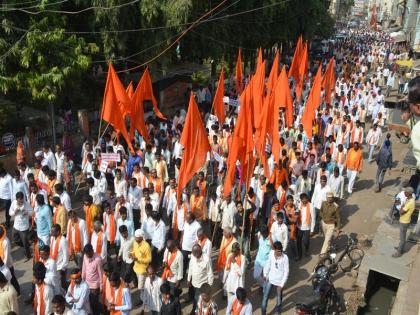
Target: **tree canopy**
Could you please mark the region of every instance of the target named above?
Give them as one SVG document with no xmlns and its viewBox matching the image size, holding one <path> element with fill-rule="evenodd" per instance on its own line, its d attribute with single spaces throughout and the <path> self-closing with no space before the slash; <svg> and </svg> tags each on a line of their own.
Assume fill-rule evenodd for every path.
<svg viewBox="0 0 420 315">
<path fill-rule="evenodd" d="M 198 18 L 222 1 L 194 0 L 79 0 L 71 1 L 43 0 L 38 1 L 16 0 L 6 0 L 0 6 L 0 90 L 8 97 L 28 100 L 32 102 L 53 102 L 72 92 L 83 89 L 86 81 L 100 66 L 105 70 L 108 62 L 112 61 L 118 71 L 140 65 L 155 56 L 171 43 Z M 254 61 L 258 47 L 267 48 L 282 44 L 287 47 L 301 34 L 309 40 L 316 36 L 328 36 L 332 33 L 333 21 L 327 12 L 329 1 L 321 0 L 232 0 L 225 3 L 186 34 L 174 47 L 150 65 L 153 69 L 161 69 L 171 64 L 183 62 L 201 63 L 206 59 L 212 59 L 218 66 L 222 63 L 234 65 L 238 48 L 243 47 L 244 62 Z"/>
</svg>

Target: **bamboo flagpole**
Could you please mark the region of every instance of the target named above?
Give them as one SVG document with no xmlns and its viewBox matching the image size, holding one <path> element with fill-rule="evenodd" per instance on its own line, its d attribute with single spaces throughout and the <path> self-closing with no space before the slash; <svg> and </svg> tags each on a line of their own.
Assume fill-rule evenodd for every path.
<svg viewBox="0 0 420 315">
<path fill-rule="evenodd" d="M 246 213 L 247 199 L 249 199 L 245 196 L 243 207 L 243 218 L 241 236 L 240 248 L 241 254 L 243 249 L 244 231 L 246 217 Z M 247 194 L 249 187 L 249 182 L 250 164 L 250 154 L 252 154 L 252 152 L 251 152 L 247 154 L 247 164 L 246 183 L 245 187 L 246 189 L 246 194 Z"/>
</svg>

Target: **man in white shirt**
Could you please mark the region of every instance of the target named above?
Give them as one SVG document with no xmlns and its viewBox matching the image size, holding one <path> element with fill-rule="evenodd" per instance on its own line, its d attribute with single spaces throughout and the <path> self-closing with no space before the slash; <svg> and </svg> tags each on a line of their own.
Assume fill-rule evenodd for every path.
<svg viewBox="0 0 420 315">
<path fill-rule="evenodd" d="M 24 196 L 25 200 L 29 200 L 29 191 L 28 187 L 26 183 L 21 177 L 21 175 L 19 171 L 17 169 L 14 174 L 14 178 L 12 180 L 12 201 L 15 200 L 16 196 L 16 193 L 21 192 L 25 195 Z"/>
<path fill-rule="evenodd" d="M 314 208 L 310 202 L 308 195 L 304 193 L 300 195 L 300 203 L 298 209 L 297 220 L 297 224 L 296 241 L 297 245 L 298 259 L 300 260 L 302 256 L 302 242 L 305 248 L 305 257 L 309 257 L 310 255 L 309 251 L 310 239 L 314 231 L 316 218 L 316 213 Z"/>
<path fill-rule="evenodd" d="M 382 133 L 380 129 L 377 124 L 374 124 L 372 128 L 369 131 L 366 137 L 366 142 L 369 146 L 369 153 L 368 162 L 370 162 L 374 161 L 373 154 L 376 147 L 377 149 Z"/>
<path fill-rule="evenodd" d="M 54 154 L 50 148 L 49 144 L 45 144 L 43 147 L 43 151 L 44 159 L 46 160 L 46 164 L 49 168 L 51 170 L 56 170 L 57 166 L 56 167 L 56 162 Z"/>
<path fill-rule="evenodd" d="M 235 226 L 234 221 L 234 217 L 236 212 L 236 207 L 235 203 L 236 202 L 232 201 L 232 198 L 230 194 L 229 195 L 225 197 L 225 201 L 223 202 L 221 206 L 222 212 L 221 226 L 222 230 L 229 228 L 233 230 L 235 232 L 234 230 Z"/>
<path fill-rule="evenodd" d="M 152 218 L 153 207 L 150 203 L 146 203 L 145 206 L 145 217 L 143 222 L 141 228 L 144 234 L 144 239 L 150 242 L 153 236 L 154 230 L 154 222 Z"/>
<path fill-rule="evenodd" d="M 119 231 L 119 227 L 125 225 L 127 229 L 129 237 L 130 236 L 134 236 L 135 229 L 132 221 L 128 219 L 127 214 L 127 209 L 123 206 L 120 210 L 120 218 L 118 218 L 116 224 L 117 224 L 116 228 L 117 228 L 116 234 L 115 241 L 118 247 L 120 245 L 121 237 L 121 235 Z"/>
<path fill-rule="evenodd" d="M 107 246 L 108 242 L 106 233 L 103 232 L 102 226 L 101 222 L 96 220 L 93 224 L 93 232 L 91 236 L 90 243 L 92 246 L 96 254 L 101 258 L 103 263 L 106 263 L 107 259 Z"/>
<path fill-rule="evenodd" d="M 127 210 L 127 218 L 132 221 L 133 219 L 133 215 L 132 208 L 131 204 L 127 201 L 123 195 L 117 195 L 117 198 L 118 202 L 116 203 L 115 210 L 115 218 L 117 219 L 121 217 L 121 214 L 120 211 L 123 207 L 124 208 Z"/>
<path fill-rule="evenodd" d="M 129 235 L 127 227 L 123 225 L 118 228 L 121 237 L 120 242 L 120 246 L 117 259 L 121 264 L 121 273 L 124 279 L 127 277 L 132 279 L 135 283 L 135 287 L 137 287 L 137 277 L 133 270 L 134 262 L 131 256 L 132 249 L 134 240 L 134 235 Z"/>
<path fill-rule="evenodd" d="M 152 248 L 152 262 L 155 266 L 159 266 L 162 261 L 163 251 L 165 246 L 166 230 L 166 226 L 162 219 L 161 221 L 161 216 L 159 212 L 152 212 L 152 218 L 154 222 L 153 230 L 153 234 L 151 242 Z"/>
<path fill-rule="evenodd" d="M 52 308 L 53 312 L 52 315 L 76 315 L 74 312 L 66 307 L 66 298 L 61 295 L 55 295 L 53 299 L 52 300 Z"/>
<path fill-rule="evenodd" d="M 35 294 L 34 299 L 36 304 L 36 308 L 34 310 L 36 315 L 40 315 L 51 314 L 52 310 L 52 301 L 54 294 L 52 287 L 44 282 L 45 277 L 46 273 L 46 268 L 42 262 L 38 262 L 34 264 L 33 271 L 33 282 L 35 286 Z M 44 307 L 43 311 L 40 309 L 42 304 Z"/>
<path fill-rule="evenodd" d="M 54 294 L 60 294 L 61 292 L 61 285 L 60 276 L 57 270 L 57 266 L 55 260 L 50 257 L 50 248 L 47 244 L 42 246 L 38 246 L 41 248 L 39 248 L 40 262 L 41 262 L 45 265 L 46 269 L 46 275 L 44 281 L 45 283 L 50 285 L 53 288 Z"/>
<path fill-rule="evenodd" d="M 69 286 L 65 297 L 67 302 L 71 307 L 75 314 L 79 315 L 87 315 L 91 313 L 91 309 L 89 299 L 89 294 L 90 290 L 88 285 L 82 278 L 81 273 L 79 269 L 74 269 L 72 272 L 70 277 L 71 281 Z"/>
<path fill-rule="evenodd" d="M 326 194 L 330 192 L 331 192 L 331 188 L 327 184 L 327 176 L 323 175 L 321 176 L 320 177 L 320 183 L 315 185 L 315 188 L 312 196 L 311 203 L 315 209 L 316 211 L 316 221 L 315 232 L 319 231 L 319 213 L 322 203 L 322 202 L 327 200 Z"/>
<path fill-rule="evenodd" d="M 188 212 L 186 216 L 186 221 L 185 221 L 183 234 L 180 242 L 181 246 L 182 253 L 184 258 L 184 266 L 188 266 L 189 258 L 191 254 L 193 246 L 197 243 L 198 238 L 197 235 L 198 231 L 201 227 L 200 223 L 195 220 L 195 216 L 192 212 Z"/>
<path fill-rule="evenodd" d="M 58 183 L 54 185 L 55 196 L 57 196 L 59 197 L 61 202 L 64 206 L 67 212 L 68 211 L 72 210 L 71 199 L 69 194 L 64 189 L 64 187 L 62 183 Z"/>
<path fill-rule="evenodd" d="M 226 315 L 233 315 L 237 314 L 242 315 L 251 315 L 253 314 L 253 310 L 252 305 L 250 301 L 247 297 L 247 295 L 246 290 L 242 287 L 238 287 L 236 291 L 235 297 L 228 302 L 227 311 L 226 310 Z M 240 310 L 238 314 L 237 310 Z"/>
<path fill-rule="evenodd" d="M 3 167 L 0 167 L 0 211 L 5 211 L 6 215 L 6 221 L 5 223 L 6 227 L 10 227 L 10 220 L 9 209 L 11 204 L 13 187 L 12 189 L 12 178 L 6 171 Z"/>
<path fill-rule="evenodd" d="M 344 184 L 344 179 L 342 175 L 340 173 L 340 169 L 336 166 L 334 169 L 333 174 L 330 175 L 328 181 L 328 186 L 330 187 L 331 191 L 334 195 L 335 198 L 339 199 L 343 198 Z"/>
<path fill-rule="evenodd" d="M 132 210 L 133 214 L 133 218 L 132 219 L 134 224 L 134 228 L 135 230 L 139 228 L 140 228 L 140 203 L 142 195 L 142 191 L 138 185 L 137 184 L 137 179 L 133 177 L 130 180 L 130 185 L 128 191 L 128 202 L 130 203 Z"/>
<path fill-rule="evenodd" d="M 261 308 L 261 314 L 266 315 L 267 306 L 270 292 L 273 287 L 276 289 L 276 302 L 275 311 L 279 314 L 281 313 L 282 299 L 282 295 L 284 286 L 288 278 L 289 272 L 289 261 L 287 255 L 283 251 L 283 245 L 279 242 L 275 242 L 273 245 L 273 250 L 270 252 L 268 260 L 264 268 L 264 277 L 266 280 L 263 290 L 263 296 Z"/>
<path fill-rule="evenodd" d="M 115 174 L 114 182 L 114 186 L 115 194 L 118 196 L 122 196 L 125 198 L 127 197 L 127 193 L 128 187 L 126 180 L 123 178 L 122 177 L 122 173 L 121 169 L 116 169 Z"/>
<path fill-rule="evenodd" d="M 175 241 L 168 239 L 165 251 L 163 257 L 163 264 L 162 281 L 168 281 L 170 286 L 172 295 L 178 297 L 180 293 L 180 285 L 183 278 L 184 270 L 183 260 L 183 256 L 181 252 L 177 247 Z"/>
<path fill-rule="evenodd" d="M 199 290 L 204 283 L 208 283 L 212 287 L 214 278 L 213 273 L 211 262 L 211 259 L 205 255 L 203 255 L 201 247 L 197 244 L 193 246 L 191 258 L 189 264 L 187 280 L 188 282 L 188 287 L 193 290 L 194 300 L 192 313 L 194 313 L 196 309 L 200 293 Z"/>
<path fill-rule="evenodd" d="M 304 193 L 308 195 L 310 194 L 312 187 L 312 183 L 311 179 L 308 175 L 308 170 L 303 170 L 301 176 L 299 176 L 296 182 L 296 195 L 294 196 L 297 201 L 302 193 Z"/>
<path fill-rule="evenodd" d="M 276 221 L 272 223 L 271 230 L 271 237 L 273 242 L 280 242 L 285 245 L 283 245 L 284 251 L 286 251 L 288 243 L 289 236 L 288 235 L 288 229 L 287 225 L 283 222 L 283 215 L 277 215 L 276 217 Z"/>
<path fill-rule="evenodd" d="M 56 150 L 55 154 L 54 154 L 56 162 L 56 169 L 55 169 L 57 176 L 57 181 L 58 183 L 62 183 L 63 182 L 64 172 L 64 152 L 63 152 L 60 144 L 56 144 L 55 148 Z"/>
<path fill-rule="evenodd" d="M 56 262 L 57 270 L 60 276 L 61 282 L 61 287 L 64 288 L 66 287 L 66 272 L 69 262 L 68 245 L 66 237 L 62 235 L 60 225 L 54 224 L 51 229 L 51 236 L 50 257 Z"/>
<path fill-rule="evenodd" d="M 32 209 L 28 202 L 26 201 L 22 192 L 18 192 L 15 196 L 15 199 L 12 203 L 9 210 L 9 214 L 14 220 L 13 230 L 12 234 L 12 238 L 16 239 L 17 234 L 24 247 L 27 260 L 29 260 L 31 257 L 30 247 L 28 238 L 29 228 L 30 227 L 29 218 L 31 218 L 32 213 Z"/>
<path fill-rule="evenodd" d="M 132 303 L 131 298 L 130 289 L 123 286 L 121 282 L 121 277 L 118 272 L 114 272 L 110 275 L 109 280 L 111 285 L 114 290 L 113 294 L 108 302 L 108 311 L 120 311 L 122 315 L 129 315 L 132 308 Z M 118 296 L 121 296 L 121 304 L 118 300 Z M 122 293 L 119 291 L 122 290 Z"/>
</svg>

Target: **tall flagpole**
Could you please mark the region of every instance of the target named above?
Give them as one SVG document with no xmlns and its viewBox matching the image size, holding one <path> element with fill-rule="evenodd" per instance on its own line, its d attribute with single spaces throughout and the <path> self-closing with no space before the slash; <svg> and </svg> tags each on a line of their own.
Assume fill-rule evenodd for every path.
<svg viewBox="0 0 420 315">
<path fill-rule="evenodd" d="M 241 236 L 240 248 L 241 254 L 243 249 L 244 231 L 246 216 L 247 198 L 245 198 L 243 205 L 243 218 Z M 250 164 L 250 154 L 252 154 L 252 152 L 251 152 L 247 154 L 247 165 L 246 182 L 246 186 L 245 184 L 246 191 L 245 193 L 247 194 L 249 187 L 249 182 Z"/>
</svg>

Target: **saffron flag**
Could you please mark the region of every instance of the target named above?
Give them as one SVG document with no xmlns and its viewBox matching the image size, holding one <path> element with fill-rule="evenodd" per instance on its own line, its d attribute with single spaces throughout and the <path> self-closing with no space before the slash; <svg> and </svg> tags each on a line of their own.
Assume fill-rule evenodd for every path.
<svg viewBox="0 0 420 315">
<path fill-rule="evenodd" d="M 297 99 L 301 97 L 303 85 L 305 80 L 306 73 L 308 69 L 308 45 L 306 42 L 303 47 L 303 50 L 301 60 L 299 66 L 299 71 L 298 76 L 296 79 L 296 89 L 295 91 Z"/>
<path fill-rule="evenodd" d="M 325 100 L 327 104 L 331 104 L 331 92 L 335 87 L 335 81 L 334 62 L 334 58 L 335 57 L 331 58 L 328 64 L 324 75 L 322 81 L 322 86 L 324 90 L 325 96 Z"/>
<path fill-rule="evenodd" d="M 157 101 L 153 94 L 152 82 L 148 68 L 147 67 L 143 75 L 144 80 L 145 81 L 141 80 L 142 85 L 141 89 L 142 87 L 141 93 L 143 94 L 142 97 L 143 100 L 149 100 L 152 102 L 155 114 L 157 117 L 163 120 L 167 120 L 164 116 L 160 111 L 157 106 Z"/>
<path fill-rule="evenodd" d="M 242 92 L 243 80 L 242 64 L 241 55 L 241 48 L 239 48 L 238 53 L 236 66 L 235 73 L 235 79 L 236 89 L 236 93 L 239 94 Z"/>
<path fill-rule="evenodd" d="M 294 77 L 296 81 L 296 79 L 299 77 L 299 67 L 303 51 L 303 42 L 302 35 L 300 35 L 297 42 L 295 50 L 293 59 L 288 73 L 288 77 Z"/>
<path fill-rule="evenodd" d="M 318 70 L 313 82 L 312 88 L 310 92 L 307 100 L 302 118 L 302 123 L 308 139 L 311 139 L 312 137 L 313 121 L 315 117 L 315 112 L 318 108 L 320 104 L 321 90 L 322 77 L 321 70 L 321 66 L 319 66 Z"/>
<path fill-rule="evenodd" d="M 125 89 L 114 69 L 110 62 L 109 66 L 106 84 L 104 93 L 102 109 L 100 118 L 112 125 L 116 130 L 120 132 L 126 141 L 129 148 L 131 152 L 134 152 L 131 142 L 129 138 L 125 123 L 124 114 L 124 108 L 127 108 L 131 106 L 131 101 L 127 94 Z"/>
<path fill-rule="evenodd" d="M 277 50 L 273 63 L 269 76 L 267 84 L 267 95 L 268 95 L 272 92 L 273 92 L 277 82 L 278 77 L 279 57 L 279 50 Z"/>
<path fill-rule="evenodd" d="M 211 150 L 206 131 L 203 124 L 200 113 L 192 92 L 189 101 L 188 111 L 180 142 L 184 148 L 184 153 L 179 172 L 179 178 L 177 190 L 177 197 L 179 201 L 181 197 L 183 189 L 194 175 L 203 165 L 206 161 L 207 153 Z"/>
<path fill-rule="evenodd" d="M 126 90 L 127 94 L 129 97 L 131 99 L 134 93 L 133 83 L 134 82 L 130 81 L 129 85 L 128 85 Z"/>
<path fill-rule="evenodd" d="M 251 93 L 252 102 L 251 100 L 252 105 L 251 109 L 252 113 L 251 115 L 252 119 L 252 126 L 257 129 L 260 129 L 261 118 L 260 118 L 263 107 L 263 103 L 265 90 L 265 60 L 259 65 L 257 67 L 256 72 L 254 76 L 253 76 L 249 85 L 253 89 L 249 92 Z M 242 101 L 240 104 L 242 105 Z"/>
<path fill-rule="evenodd" d="M 220 75 L 216 92 L 214 97 L 213 104 L 214 113 L 217 117 L 219 121 L 220 125 L 223 125 L 225 119 L 224 106 L 223 98 L 224 96 L 224 73 L 223 68 L 220 74 Z"/>
<path fill-rule="evenodd" d="M 134 139 L 134 130 L 138 130 L 138 131 L 142 136 L 146 143 L 150 143 L 149 135 L 145 124 L 144 113 L 144 95 L 143 91 L 146 71 L 141 78 L 131 99 L 132 103 L 132 109 L 133 107 L 131 118 L 130 135 L 130 139 Z"/>
</svg>

